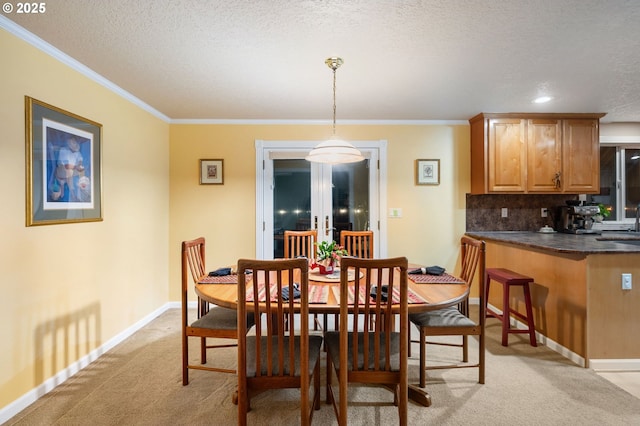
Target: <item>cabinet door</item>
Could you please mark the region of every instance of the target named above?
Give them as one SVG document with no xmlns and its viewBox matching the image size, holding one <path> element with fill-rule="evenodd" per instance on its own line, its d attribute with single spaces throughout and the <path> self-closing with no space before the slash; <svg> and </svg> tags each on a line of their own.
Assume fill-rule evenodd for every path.
<svg viewBox="0 0 640 426">
<path fill-rule="evenodd" d="M 557 119 L 530 119 L 527 123 L 527 131 L 528 135 L 527 144 L 527 190 L 530 192 L 543 192 L 548 193 L 561 192 L 562 148 L 562 129 L 561 120 Z"/>
<path fill-rule="evenodd" d="M 563 123 L 563 169 L 562 184 L 564 192 L 573 193 L 600 193 L 599 156 L 599 138 L 598 120 L 592 119 L 565 119 Z"/>
<path fill-rule="evenodd" d="M 526 164 L 526 120 L 507 118 L 489 119 L 488 169 L 489 177 L 488 192 L 525 192 Z"/>
</svg>

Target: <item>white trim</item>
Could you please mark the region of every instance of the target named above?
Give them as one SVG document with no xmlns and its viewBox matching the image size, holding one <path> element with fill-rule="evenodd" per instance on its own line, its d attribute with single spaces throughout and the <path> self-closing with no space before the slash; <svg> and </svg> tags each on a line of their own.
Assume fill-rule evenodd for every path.
<svg viewBox="0 0 640 426">
<path fill-rule="evenodd" d="M 171 119 L 170 124 L 197 124 L 206 125 L 210 124 L 223 125 L 315 125 L 330 126 L 333 122 L 329 120 L 297 119 Z M 447 125 L 469 125 L 469 121 L 457 120 L 406 120 L 365 119 L 361 120 L 339 120 L 335 123 L 340 126 L 347 125 L 396 125 L 401 126 L 434 125 L 438 126 Z"/>
<path fill-rule="evenodd" d="M 600 135 L 600 144 L 636 144 L 640 143 L 640 136 L 604 136 Z"/>
<path fill-rule="evenodd" d="M 169 302 L 162 306 L 110 339 L 102 345 L 68 366 L 27 393 L 0 409 L 0 424 L 3 424 L 43 396 L 60 385 L 103 355 L 138 331 L 167 310 L 173 308 L 180 308 L 180 302 Z"/>
<path fill-rule="evenodd" d="M 28 43 L 76 71 L 103 86 L 144 110 L 166 122 L 170 122 L 170 118 L 107 79 L 42 39 L 5 17 L 0 15 L 0 27 L 12 34 Z"/>
<path fill-rule="evenodd" d="M 590 367 L 595 371 L 599 372 L 612 371 L 640 371 L 640 359 L 591 359 L 589 362 Z"/>
</svg>

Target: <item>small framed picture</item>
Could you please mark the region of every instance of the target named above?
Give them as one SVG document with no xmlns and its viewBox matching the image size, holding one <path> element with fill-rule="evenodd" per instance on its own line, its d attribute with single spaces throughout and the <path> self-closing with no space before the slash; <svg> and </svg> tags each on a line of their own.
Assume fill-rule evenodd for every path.
<svg viewBox="0 0 640 426">
<path fill-rule="evenodd" d="M 221 159 L 200 159 L 200 184 L 224 184 L 223 160 Z"/>
<path fill-rule="evenodd" d="M 417 159 L 416 162 L 416 185 L 438 185 L 440 182 L 440 159 Z"/>
</svg>

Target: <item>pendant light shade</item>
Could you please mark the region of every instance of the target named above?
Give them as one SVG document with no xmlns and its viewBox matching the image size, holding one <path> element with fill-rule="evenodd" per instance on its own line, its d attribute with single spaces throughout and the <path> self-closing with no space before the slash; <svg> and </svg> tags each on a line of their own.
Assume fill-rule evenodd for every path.
<svg viewBox="0 0 640 426">
<path fill-rule="evenodd" d="M 351 144 L 337 138 L 335 133 L 336 127 L 336 70 L 343 62 L 342 58 L 334 57 L 326 59 L 325 63 L 333 70 L 333 134 L 332 138 L 317 145 L 306 157 L 307 161 L 332 164 L 357 162 L 365 160 L 360 151 Z"/>
</svg>

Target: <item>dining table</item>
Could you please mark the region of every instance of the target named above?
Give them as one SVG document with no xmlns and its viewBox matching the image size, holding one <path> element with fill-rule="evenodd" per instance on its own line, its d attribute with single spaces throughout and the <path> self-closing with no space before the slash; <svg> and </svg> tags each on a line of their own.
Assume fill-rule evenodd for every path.
<svg viewBox="0 0 640 426">
<path fill-rule="evenodd" d="M 470 284 L 455 276 L 445 272 L 440 275 L 434 275 L 423 273 L 426 269 L 420 265 L 409 264 L 408 272 L 408 314 L 415 313 L 455 306 L 469 296 Z M 339 314 L 340 310 L 339 295 L 340 277 L 338 268 L 333 274 L 320 274 L 317 269 L 309 269 L 309 314 Z M 207 302 L 224 308 L 237 309 L 237 275 L 232 274 L 221 276 L 209 276 L 203 277 L 195 284 L 195 291 L 199 298 Z M 431 406 L 431 398 L 427 390 L 410 383 L 408 391 L 409 398 L 415 402 L 426 407 Z M 395 273 L 401 273 L 397 269 Z M 419 271 L 421 273 L 410 273 Z"/>
</svg>

